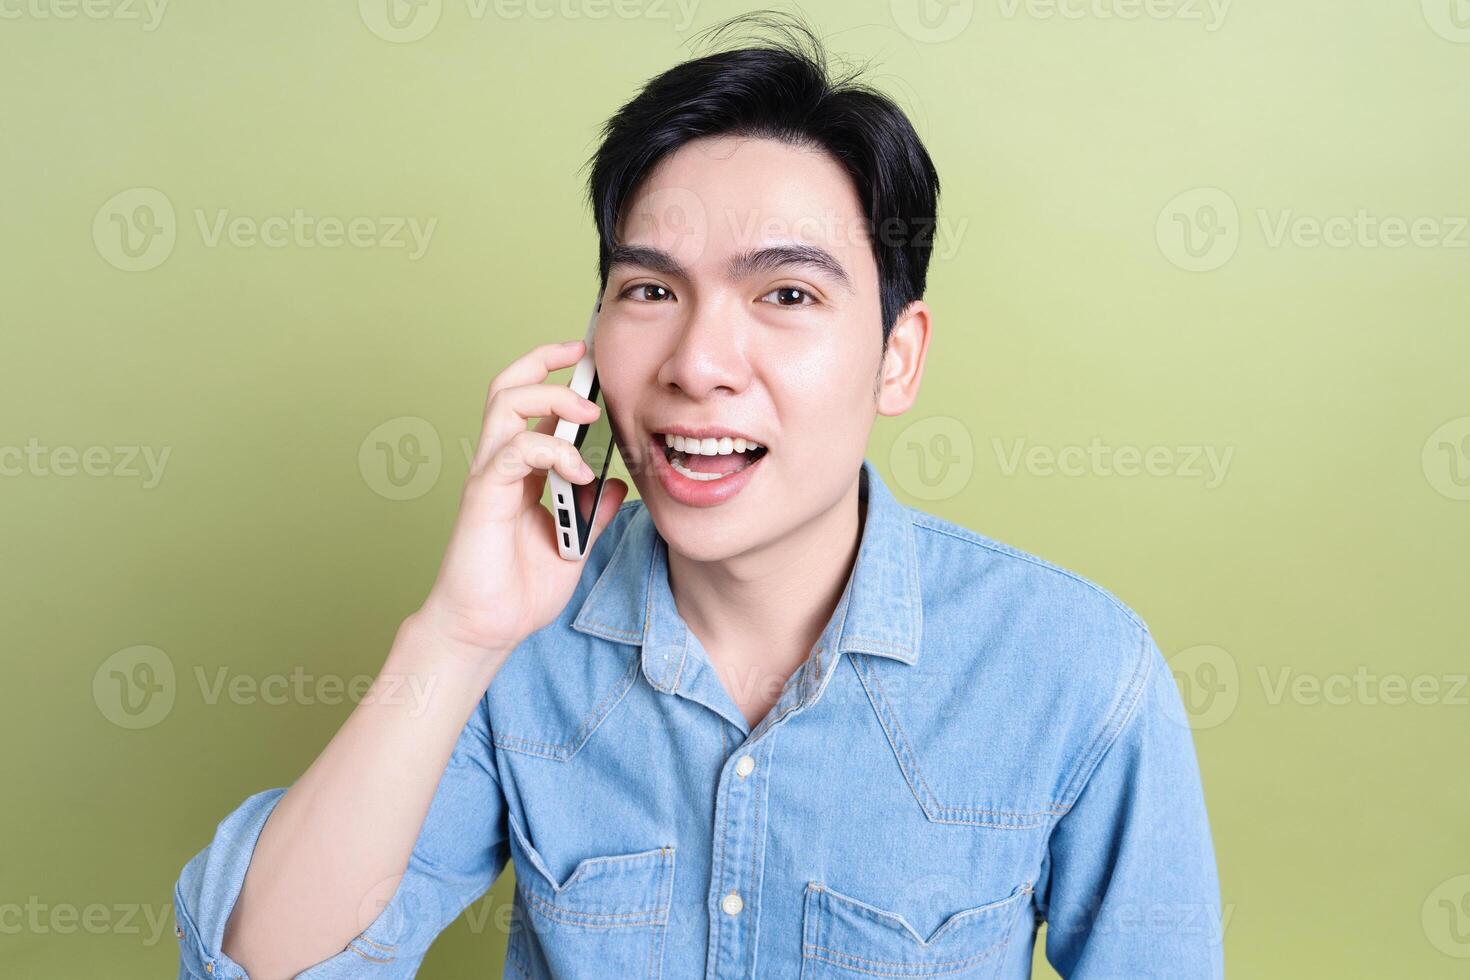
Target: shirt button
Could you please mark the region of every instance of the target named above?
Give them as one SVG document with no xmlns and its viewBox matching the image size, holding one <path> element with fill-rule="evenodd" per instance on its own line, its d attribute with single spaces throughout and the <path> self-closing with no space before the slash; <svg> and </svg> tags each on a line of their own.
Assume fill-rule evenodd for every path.
<svg viewBox="0 0 1470 980">
<path fill-rule="evenodd" d="M 732 891 L 722 899 L 721 906 L 724 912 L 732 916 L 739 914 L 743 907 L 743 902 L 738 893 Z"/>
<path fill-rule="evenodd" d="M 747 777 L 755 768 L 755 761 L 751 755 L 745 755 L 738 760 L 735 769 L 736 774 L 741 778 Z"/>
</svg>

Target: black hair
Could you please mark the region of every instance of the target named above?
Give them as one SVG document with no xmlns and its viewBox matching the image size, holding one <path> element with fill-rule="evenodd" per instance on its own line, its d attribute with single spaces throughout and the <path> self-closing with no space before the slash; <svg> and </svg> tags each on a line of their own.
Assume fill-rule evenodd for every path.
<svg viewBox="0 0 1470 980">
<path fill-rule="evenodd" d="M 793 145 L 824 149 L 849 173 L 865 212 L 865 228 L 875 257 L 880 293 L 882 350 L 902 309 L 923 296 L 936 221 L 939 180 L 931 159 L 904 112 L 892 99 L 856 80 L 863 68 L 830 74 L 822 41 L 798 19 L 765 9 L 729 19 L 703 31 L 718 39 L 734 27 L 768 28 L 777 39 L 684 61 L 650 80 L 603 125 L 601 144 L 589 162 L 588 194 L 600 241 L 598 275 L 605 291 L 621 210 L 659 160 L 695 138 L 718 135 L 771 138 Z"/>
</svg>

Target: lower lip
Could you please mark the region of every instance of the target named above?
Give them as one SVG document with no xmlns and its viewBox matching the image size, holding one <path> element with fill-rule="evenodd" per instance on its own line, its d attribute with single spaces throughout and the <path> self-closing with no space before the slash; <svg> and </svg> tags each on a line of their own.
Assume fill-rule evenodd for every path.
<svg viewBox="0 0 1470 980">
<path fill-rule="evenodd" d="M 671 498 L 680 503 L 696 507 L 713 507 L 728 501 L 742 490 L 768 455 L 769 451 L 737 473 L 714 480 L 696 480 L 685 476 L 674 469 L 665 455 L 665 449 L 661 436 L 653 435 L 650 439 L 651 457 L 659 482 Z"/>
</svg>

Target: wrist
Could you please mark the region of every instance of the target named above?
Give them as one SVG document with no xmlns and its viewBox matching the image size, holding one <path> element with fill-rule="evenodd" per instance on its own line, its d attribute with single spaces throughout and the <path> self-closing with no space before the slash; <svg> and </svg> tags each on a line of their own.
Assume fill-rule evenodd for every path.
<svg viewBox="0 0 1470 980">
<path fill-rule="evenodd" d="M 496 670 L 510 654 L 510 648 L 470 641 L 456 630 L 451 620 L 432 604 L 427 603 L 405 618 L 400 626 L 389 660 L 406 669 L 444 668 L 472 673 Z"/>
</svg>

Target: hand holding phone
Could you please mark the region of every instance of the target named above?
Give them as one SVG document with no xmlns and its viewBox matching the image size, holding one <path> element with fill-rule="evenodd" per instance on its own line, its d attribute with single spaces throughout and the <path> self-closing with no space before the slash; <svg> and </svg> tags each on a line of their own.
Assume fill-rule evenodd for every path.
<svg viewBox="0 0 1470 980">
<path fill-rule="evenodd" d="M 455 647 L 467 646 L 491 656 L 506 654 L 530 634 L 559 616 L 580 578 L 582 562 L 568 560 L 563 549 L 579 542 L 576 558 L 582 557 L 621 505 L 629 488 L 623 480 L 599 478 L 583 461 L 576 442 L 552 434 L 560 426 L 582 427 L 605 417 L 605 410 L 569 385 L 546 382 L 550 372 L 575 365 L 587 380 L 586 393 L 592 394 L 591 342 L 597 309 L 595 305 L 585 341 L 539 345 L 504 368 L 490 384 L 480 438 L 461 497 L 460 509 L 437 578 L 418 615 Z M 542 503 L 548 470 L 561 489 L 552 493 L 585 501 L 575 512 L 586 519 L 574 540 Z M 528 420 L 540 419 L 528 430 Z"/>
</svg>

